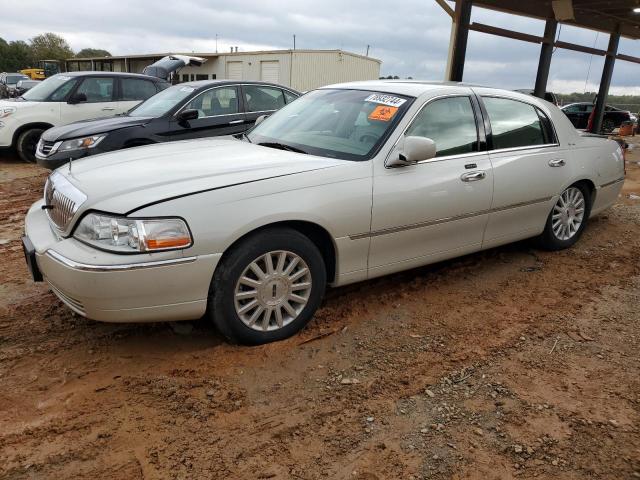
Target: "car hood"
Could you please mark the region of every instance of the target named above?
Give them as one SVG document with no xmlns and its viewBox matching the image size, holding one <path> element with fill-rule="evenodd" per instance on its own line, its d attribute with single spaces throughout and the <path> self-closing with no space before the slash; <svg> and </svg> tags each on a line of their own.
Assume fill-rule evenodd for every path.
<svg viewBox="0 0 640 480">
<path fill-rule="evenodd" d="M 76 160 L 55 171 L 63 175 L 88 197 L 78 214 L 89 209 L 125 214 L 149 204 L 186 195 L 233 186 L 244 185 L 272 178 L 344 165 L 347 161 L 309 155 L 263 147 L 235 139 L 202 139 L 159 144 L 117 151 Z"/>
<path fill-rule="evenodd" d="M 153 119 L 149 117 L 136 117 L 122 116 L 120 117 L 115 117 L 100 119 L 89 120 L 77 122 L 62 126 L 52 128 L 46 131 L 42 136 L 43 140 L 56 142 L 57 141 L 105 133 L 125 128 L 144 125 L 150 122 Z"/>
</svg>

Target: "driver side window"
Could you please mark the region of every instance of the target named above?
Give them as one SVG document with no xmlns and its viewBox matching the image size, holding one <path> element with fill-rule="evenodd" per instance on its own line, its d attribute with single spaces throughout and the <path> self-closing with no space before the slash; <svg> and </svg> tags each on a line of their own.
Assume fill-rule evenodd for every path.
<svg viewBox="0 0 640 480">
<path fill-rule="evenodd" d="M 406 132 L 406 136 L 418 136 L 428 138 L 434 141 L 437 149 L 436 157 L 464 154 L 478 151 L 478 135 L 475 117 L 470 98 L 465 96 L 438 99 L 427 104 L 418 114 Z"/>
</svg>

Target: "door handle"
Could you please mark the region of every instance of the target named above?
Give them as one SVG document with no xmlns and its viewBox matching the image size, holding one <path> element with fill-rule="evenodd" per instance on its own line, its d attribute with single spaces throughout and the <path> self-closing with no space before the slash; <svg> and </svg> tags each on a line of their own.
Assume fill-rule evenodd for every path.
<svg viewBox="0 0 640 480">
<path fill-rule="evenodd" d="M 548 162 L 548 163 L 550 167 L 561 167 L 565 165 L 565 163 L 564 159 L 553 159 Z"/>
<path fill-rule="evenodd" d="M 463 182 L 469 182 L 478 181 L 484 179 L 486 176 L 486 172 L 482 171 L 473 171 L 475 172 L 470 172 L 462 174 L 460 178 Z"/>
<path fill-rule="evenodd" d="M 115 109 L 115 107 L 106 107 L 102 108 L 102 111 L 114 111 Z"/>
<path fill-rule="evenodd" d="M 243 123 L 246 121 L 242 119 L 239 120 L 231 121 L 230 120 L 229 124 L 232 125 Z"/>
</svg>

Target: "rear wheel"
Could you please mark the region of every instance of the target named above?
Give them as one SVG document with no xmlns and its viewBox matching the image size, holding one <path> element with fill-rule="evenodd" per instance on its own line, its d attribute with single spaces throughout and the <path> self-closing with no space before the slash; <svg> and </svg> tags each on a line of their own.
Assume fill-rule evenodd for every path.
<svg viewBox="0 0 640 480">
<path fill-rule="evenodd" d="M 16 147 L 18 154 L 23 161 L 31 163 L 36 163 L 36 156 L 35 156 L 37 145 L 44 130 L 37 128 L 25 130 L 18 137 Z"/>
<path fill-rule="evenodd" d="M 550 250 L 558 250 L 570 247 L 577 242 L 583 232 L 590 214 L 591 198 L 590 190 L 584 184 L 577 184 L 569 187 L 562 192 L 549 215 L 544 231 L 540 238 L 540 242 L 543 247 Z"/>
<path fill-rule="evenodd" d="M 209 315 L 220 332 L 228 339 L 238 343 L 256 345 L 284 339 L 296 333 L 306 325 L 318 308 L 326 287 L 326 271 L 323 258 L 317 247 L 305 236 L 295 230 L 286 228 L 276 228 L 263 231 L 244 240 L 223 258 L 217 269 L 212 282 L 209 300 Z"/>
</svg>

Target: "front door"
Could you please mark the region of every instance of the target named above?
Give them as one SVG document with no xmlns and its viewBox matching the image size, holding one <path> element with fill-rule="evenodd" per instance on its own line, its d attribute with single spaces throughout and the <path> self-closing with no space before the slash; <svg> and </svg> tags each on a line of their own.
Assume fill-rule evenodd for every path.
<svg viewBox="0 0 640 480">
<path fill-rule="evenodd" d="M 168 136 L 170 140 L 177 140 L 228 135 L 240 133 L 246 129 L 245 116 L 240 107 L 238 88 L 234 86 L 224 86 L 213 88 L 199 94 L 180 110 L 194 109 L 198 111 L 198 118 L 187 122 L 178 121 L 175 117 L 170 122 Z"/>
<path fill-rule="evenodd" d="M 493 187 L 493 175 L 488 153 L 480 151 L 484 133 L 478 109 L 470 94 L 435 99 L 427 102 L 403 135 L 420 136 L 432 139 L 436 145 L 437 153 L 435 158 L 410 166 L 387 168 L 381 164 L 374 167 L 373 203 L 369 268 L 370 276 L 376 276 L 480 249 L 491 203 Z"/>
<path fill-rule="evenodd" d="M 72 96 L 84 95 L 85 100 L 75 103 L 67 103 L 62 105 L 61 110 L 61 120 L 62 124 L 66 124 L 78 121 L 113 116 L 120 112 L 118 110 L 119 102 L 114 98 L 115 92 L 115 81 L 114 77 L 91 76 L 83 78 Z"/>
</svg>

